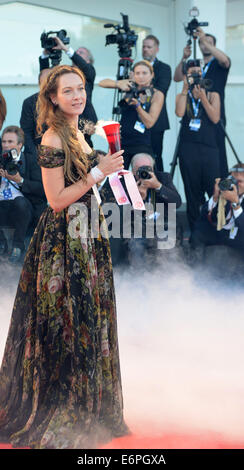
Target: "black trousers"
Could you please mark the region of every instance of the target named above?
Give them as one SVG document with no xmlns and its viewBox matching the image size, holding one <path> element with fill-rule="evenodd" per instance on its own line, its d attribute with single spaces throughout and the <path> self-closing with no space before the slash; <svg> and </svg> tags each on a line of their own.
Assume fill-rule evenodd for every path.
<svg viewBox="0 0 244 470">
<path fill-rule="evenodd" d="M 151 131 L 151 143 L 153 151 L 155 158 L 155 165 L 157 170 L 162 172 L 164 171 L 163 166 L 162 154 L 163 148 L 163 143 L 164 131 L 158 132 Z"/>
<path fill-rule="evenodd" d="M 197 221 L 191 239 L 191 243 L 192 247 L 196 249 L 201 246 L 222 245 L 228 246 L 237 250 L 240 254 L 243 259 L 244 257 L 244 235 L 237 232 L 236 238 L 232 239 L 229 238 L 230 231 L 223 229 L 217 232 L 216 226 L 211 224 L 207 219 L 202 218 Z"/>
<path fill-rule="evenodd" d="M 228 174 L 228 166 L 226 149 L 225 140 L 225 134 L 220 122 L 215 126 L 215 134 L 217 145 L 219 152 L 220 176 L 221 178 L 225 178 Z"/>
<path fill-rule="evenodd" d="M 217 148 L 211 147 L 198 143 L 182 142 L 179 148 L 179 163 L 185 191 L 187 206 L 187 213 L 188 221 L 191 232 L 193 231 L 195 223 L 200 214 L 200 207 L 206 198 L 204 196 L 206 192 L 210 198 L 212 196 L 215 182 L 215 178 L 219 177 L 219 153 Z"/>
<path fill-rule="evenodd" d="M 1 228 L 6 226 L 15 228 L 14 229 L 13 246 L 24 250 L 25 246 L 24 243 L 27 231 L 30 224 L 33 218 L 33 209 L 31 204 L 29 200 L 24 197 L 19 196 L 12 200 L 0 201 L 0 239 L 4 241 L 4 234 Z"/>
</svg>

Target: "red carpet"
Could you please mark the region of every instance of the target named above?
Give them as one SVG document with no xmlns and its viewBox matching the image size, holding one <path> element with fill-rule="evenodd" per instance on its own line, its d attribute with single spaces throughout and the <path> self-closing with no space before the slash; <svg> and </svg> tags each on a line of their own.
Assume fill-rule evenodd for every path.
<svg viewBox="0 0 244 470">
<path fill-rule="evenodd" d="M 13 449 L 13 446 L 12 448 L 11 444 L 4 443 L 0 443 L 0 449 Z M 19 449 L 28 449 L 28 447 L 19 447 Z"/>
<path fill-rule="evenodd" d="M 213 433 L 198 435 L 194 436 L 194 435 L 171 433 L 173 434 L 164 434 L 161 436 L 154 437 L 146 436 L 132 435 L 127 437 L 116 439 L 101 448 L 106 449 L 244 449 L 244 440 L 240 441 L 229 440 L 218 434 Z"/>
<path fill-rule="evenodd" d="M 242 441 L 228 439 L 217 433 L 209 432 L 209 433 L 200 435 L 180 434 L 174 433 L 164 434 L 161 436 L 153 437 L 147 436 L 133 435 L 121 438 L 115 439 L 108 444 L 100 447 L 102 449 L 244 449 L 244 440 Z M 0 444 L 0 449 L 10 449 L 13 447 L 9 444 Z"/>
</svg>

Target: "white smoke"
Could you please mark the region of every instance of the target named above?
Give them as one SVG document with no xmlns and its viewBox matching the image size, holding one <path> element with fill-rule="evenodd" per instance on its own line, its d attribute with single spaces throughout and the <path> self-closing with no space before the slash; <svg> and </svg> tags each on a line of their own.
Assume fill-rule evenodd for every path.
<svg viewBox="0 0 244 470">
<path fill-rule="evenodd" d="M 243 371 L 244 345 L 243 337 L 244 325 L 244 292 L 230 283 L 217 281 L 207 273 L 194 271 L 175 260 L 170 263 L 163 263 L 157 270 L 143 274 L 142 270 L 121 272 L 115 268 L 115 280 L 118 316 L 118 325 L 125 417 L 128 425 L 134 433 L 156 436 L 171 431 L 197 433 L 220 433 L 231 439 L 243 439 L 244 429 L 244 409 L 243 405 L 244 387 Z M 2 358 L 18 279 L 18 272 L 8 269 L 2 277 L 0 289 L 1 301 L 0 314 L 1 318 L 0 354 Z"/>
<path fill-rule="evenodd" d="M 4 352 L 5 344 L 9 326 L 16 290 L 17 285 L 19 277 L 20 269 L 19 267 L 13 267 L 8 263 L 1 260 L 0 267 L 1 265 L 0 286 L 0 300 L 1 298 L 0 307 L 1 335 L 0 336 L 0 365 L 2 358 Z"/>
<path fill-rule="evenodd" d="M 206 273 L 205 282 L 202 276 L 199 284 L 197 280 L 201 273 L 176 265 L 172 268 L 162 263 L 160 270 L 143 275 L 139 272 L 123 275 L 115 273 L 118 312 L 120 355 L 126 416 L 129 425 L 135 433 L 156 436 L 168 431 L 198 433 L 220 432 L 229 439 L 243 438 L 244 430 L 244 409 L 243 405 L 244 387 L 243 369 L 244 347 L 243 337 L 244 323 L 244 293 L 230 283 L 229 287 L 217 281 Z"/>
</svg>

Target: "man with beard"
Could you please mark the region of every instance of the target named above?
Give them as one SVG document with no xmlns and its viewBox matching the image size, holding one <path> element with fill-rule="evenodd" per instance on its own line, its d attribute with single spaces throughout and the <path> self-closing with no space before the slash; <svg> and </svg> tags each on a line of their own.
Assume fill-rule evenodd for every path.
<svg viewBox="0 0 244 470">
<path fill-rule="evenodd" d="M 203 78 L 210 79 L 213 83 L 211 91 L 219 92 L 221 104 L 221 119 L 215 127 L 217 145 L 219 150 L 220 160 L 220 174 L 221 178 L 228 176 L 228 168 L 225 144 L 225 135 L 223 127 L 226 125 L 225 106 L 224 100 L 225 98 L 225 88 L 231 64 L 230 58 L 222 51 L 216 47 L 216 38 L 211 34 L 206 33 L 199 27 L 196 31 L 196 35 L 199 39 L 199 46 L 203 56 L 204 65 L 203 70 Z M 184 48 L 182 60 L 175 69 L 174 79 L 177 82 L 184 80 L 183 68 L 183 64 L 191 55 L 191 48 L 189 45 Z"/>
<path fill-rule="evenodd" d="M 151 143 L 153 151 L 154 151 L 156 167 L 158 171 L 163 171 L 163 162 L 162 157 L 164 132 L 169 129 L 169 123 L 166 105 L 166 97 L 171 81 L 171 69 L 169 65 L 157 59 L 157 55 L 159 51 L 159 39 L 153 35 L 148 35 L 143 42 L 142 51 L 143 59 L 149 61 L 153 67 L 154 75 L 153 84 L 154 88 L 162 92 L 164 96 L 164 103 L 158 119 L 151 129 Z"/>
</svg>

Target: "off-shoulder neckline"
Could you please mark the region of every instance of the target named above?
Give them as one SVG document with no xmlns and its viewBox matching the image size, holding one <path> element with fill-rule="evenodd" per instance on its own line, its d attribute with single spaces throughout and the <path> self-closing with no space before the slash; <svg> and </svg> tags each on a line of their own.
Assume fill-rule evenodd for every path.
<svg viewBox="0 0 244 470">
<path fill-rule="evenodd" d="M 39 147 L 43 147 L 48 148 L 53 150 L 57 150 L 63 153 L 64 153 L 64 150 L 60 148 L 47 145 L 43 144 L 40 144 Z M 96 150 L 92 150 L 89 154 L 82 150 L 82 152 L 89 156 L 93 154 L 95 151 Z"/>
<path fill-rule="evenodd" d="M 55 150 L 59 150 L 63 152 L 64 152 L 64 150 L 60 148 L 51 146 L 50 145 L 40 144 L 39 147 L 43 147 L 48 148 Z"/>
</svg>

